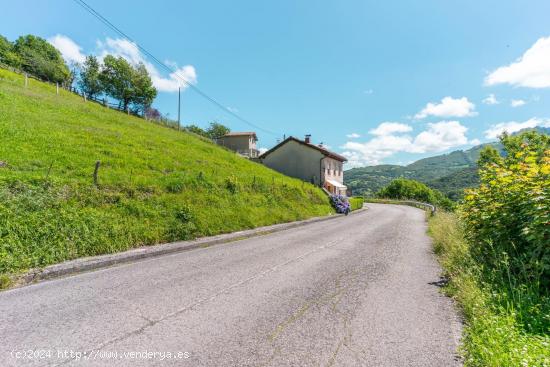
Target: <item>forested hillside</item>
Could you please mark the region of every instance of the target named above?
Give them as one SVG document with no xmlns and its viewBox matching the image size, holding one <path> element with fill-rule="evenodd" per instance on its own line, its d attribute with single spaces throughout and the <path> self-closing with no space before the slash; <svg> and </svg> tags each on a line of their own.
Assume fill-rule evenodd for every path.
<svg viewBox="0 0 550 367">
<path fill-rule="evenodd" d="M 501 154 L 505 154 L 500 143 L 496 142 L 476 146 L 467 150 L 461 150 L 442 155 L 422 159 L 406 166 L 394 165 L 381 165 L 355 168 L 345 171 L 344 178 L 345 184 L 353 191 L 354 195 L 374 196 L 380 190 L 396 178 L 407 178 L 422 182 L 431 187 L 440 191 L 451 199 L 456 200 L 462 198 L 464 189 L 478 186 L 479 180 L 477 173 L 477 162 L 481 150 L 488 145 L 495 147 Z M 532 129 L 545 134 L 550 134 L 550 128 L 539 128 Z M 521 130 L 518 134 L 526 130 Z"/>
</svg>

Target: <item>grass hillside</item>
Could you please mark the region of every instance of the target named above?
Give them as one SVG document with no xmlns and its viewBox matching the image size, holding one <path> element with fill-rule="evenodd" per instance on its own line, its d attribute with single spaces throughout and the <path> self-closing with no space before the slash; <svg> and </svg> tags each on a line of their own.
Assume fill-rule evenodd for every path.
<svg viewBox="0 0 550 367">
<path fill-rule="evenodd" d="M 27 89 L 21 76 L 0 68 L 0 274 L 13 273 L 83 256 L 116 252 L 134 247 L 215 234 L 328 214 L 333 212 L 326 196 L 316 187 L 280 174 L 195 136 L 104 108 L 63 90 L 57 95 L 53 86 L 31 80 Z M 98 187 L 93 182 L 94 164 L 100 160 Z"/>
</svg>

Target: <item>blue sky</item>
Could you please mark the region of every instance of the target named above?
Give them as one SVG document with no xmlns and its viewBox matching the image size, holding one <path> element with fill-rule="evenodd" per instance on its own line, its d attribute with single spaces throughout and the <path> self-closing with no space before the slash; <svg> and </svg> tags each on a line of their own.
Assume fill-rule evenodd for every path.
<svg viewBox="0 0 550 367">
<path fill-rule="evenodd" d="M 531 126 L 550 126 L 550 23 L 550 1 L 350 1 L 299 1 L 295 0 L 263 1 L 160 1 L 150 2 L 87 0 L 89 4 L 156 56 L 174 66 L 198 87 L 246 119 L 277 133 L 277 137 L 257 130 L 260 147 L 269 148 L 285 134 L 300 137 L 309 132 L 316 143 L 320 142 L 349 157 L 348 167 L 384 163 L 405 164 L 420 158 L 471 146 L 494 138 L 499 131 Z M 108 52 L 123 55 L 132 61 L 147 61 L 132 44 L 124 41 L 71 0 L 32 0 L 12 1 L 0 0 L 3 9 L 10 9 L 10 17 L 1 17 L 0 33 L 11 40 L 23 34 L 35 34 L 50 40 L 62 50 L 66 58 L 77 60 L 86 54 L 102 55 Z M 213 106 L 190 89 L 182 97 L 182 122 L 204 126 L 217 119 L 236 131 L 256 130 Z M 173 117 L 177 116 L 177 81 L 151 64 L 156 84 L 161 91 L 154 106 Z"/>
</svg>

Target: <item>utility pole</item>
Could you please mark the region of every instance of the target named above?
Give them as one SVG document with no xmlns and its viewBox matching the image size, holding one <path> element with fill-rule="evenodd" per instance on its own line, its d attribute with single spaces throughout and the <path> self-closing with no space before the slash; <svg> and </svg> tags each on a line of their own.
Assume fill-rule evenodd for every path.
<svg viewBox="0 0 550 367">
<path fill-rule="evenodd" d="M 181 87 L 178 87 L 178 129 L 182 128 L 181 127 L 181 123 L 180 119 L 181 113 L 180 115 L 181 103 Z"/>
</svg>

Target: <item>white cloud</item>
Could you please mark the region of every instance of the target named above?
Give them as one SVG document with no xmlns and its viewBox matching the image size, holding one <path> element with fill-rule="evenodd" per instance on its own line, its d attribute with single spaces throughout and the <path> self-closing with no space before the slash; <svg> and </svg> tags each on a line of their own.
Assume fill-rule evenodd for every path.
<svg viewBox="0 0 550 367">
<path fill-rule="evenodd" d="M 350 133 L 352 134 L 347 134 L 346 137 L 350 139 L 354 139 L 362 137 L 360 136 L 362 135 L 355 133 Z"/>
<path fill-rule="evenodd" d="M 124 39 L 117 39 L 107 38 L 104 42 L 98 41 L 97 45 L 100 51 L 99 57 L 102 58 L 109 54 L 116 56 L 121 56 L 129 62 L 135 65 L 143 63 L 150 74 L 153 84 L 158 91 L 165 92 L 175 92 L 180 88 L 185 89 L 189 86 L 180 78 L 182 78 L 190 84 L 197 84 L 197 79 L 196 70 L 192 65 L 188 65 L 178 68 L 173 72 L 169 74 L 168 78 L 162 76 L 155 66 L 144 57 L 139 50 L 136 44 Z M 175 65 L 172 61 L 170 64 Z"/>
<path fill-rule="evenodd" d="M 62 56 L 67 63 L 81 63 L 85 61 L 85 55 L 81 52 L 82 48 L 71 39 L 69 37 L 59 34 L 56 35 L 48 39 L 48 42 L 58 49 L 61 52 Z"/>
<path fill-rule="evenodd" d="M 370 134 L 378 136 L 389 135 L 396 133 L 404 133 L 412 131 L 412 127 L 408 125 L 396 122 L 384 122 L 380 124 L 376 128 L 369 131 Z"/>
<path fill-rule="evenodd" d="M 441 152 L 453 147 L 469 144 L 465 134 L 468 129 L 457 121 L 442 121 L 435 123 L 431 123 L 427 125 L 427 129 L 421 132 L 414 137 L 405 133 L 412 131 L 412 127 L 408 125 L 394 122 L 390 123 L 386 122 L 381 124 L 369 132 L 375 137 L 365 142 L 348 141 L 341 148 L 345 150 L 342 154 L 348 159 L 348 166 L 354 167 L 379 164 L 382 160 L 399 152 L 414 153 Z"/>
<path fill-rule="evenodd" d="M 374 90 L 373 92 L 373 89 L 367 89 L 369 90 L 364 90 L 363 93 L 369 95 L 373 94 Z"/>
<path fill-rule="evenodd" d="M 467 128 L 457 121 L 440 121 L 442 122 L 428 124 L 428 129 L 418 134 L 414 140 L 413 145 L 410 151 L 419 153 L 444 151 L 453 147 L 467 144 L 468 140 L 465 135 Z"/>
<path fill-rule="evenodd" d="M 544 37 L 537 40 L 534 45 L 523 54 L 519 59 L 507 66 L 503 66 L 498 68 L 489 74 L 485 79 L 484 84 L 490 86 L 500 84 L 507 84 L 515 86 L 535 88 L 545 88 L 550 87 L 550 37 Z"/>
<path fill-rule="evenodd" d="M 519 99 L 517 100 L 513 99 L 510 104 L 512 108 L 513 107 L 519 107 L 524 105 L 527 103 L 523 100 Z"/>
<path fill-rule="evenodd" d="M 504 132 L 510 133 L 514 133 L 523 129 L 538 127 L 550 127 L 550 119 L 546 118 L 539 118 L 535 117 L 528 120 L 521 122 L 514 121 L 504 122 L 499 123 L 492 125 L 489 129 L 485 131 L 485 137 L 488 139 L 495 139 Z"/>
<path fill-rule="evenodd" d="M 469 144 L 475 146 L 482 144 L 480 143 L 482 142 L 478 139 L 473 139 L 469 141 Z"/>
<path fill-rule="evenodd" d="M 478 115 L 474 110 L 476 106 L 465 97 L 459 98 L 454 98 L 447 96 L 442 99 L 440 103 L 428 103 L 425 108 L 414 116 L 415 119 L 422 119 L 429 116 L 444 117 L 465 117 Z"/>
<path fill-rule="evenodd" d="M 268 152 L 268 149 L 264 147 L 259 147 L 258 150 L 260 155 L 266 152 L 267 150 Z"/>
<path fill-rule="evenodd" d="M 486 98 L 482 100 L 482 104 L 483 103 L 487 105 L 495 105 L 500 103 L 496 98 L 494 94 L 489 94 Z"/>
</svg>

